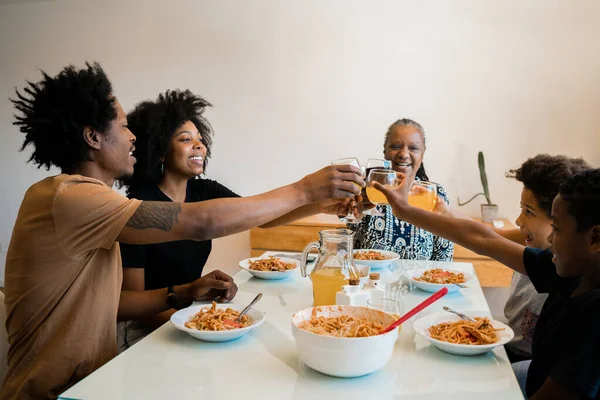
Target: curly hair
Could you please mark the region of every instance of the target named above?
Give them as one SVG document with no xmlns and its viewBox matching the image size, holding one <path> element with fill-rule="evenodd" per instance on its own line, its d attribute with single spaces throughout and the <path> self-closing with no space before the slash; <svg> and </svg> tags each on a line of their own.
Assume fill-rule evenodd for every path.
<svg viewBox="0 0 600 400">
<path fill-rule="evenodd" d="M 128 125 L 137 138 L 135 153 L 137 160 L 133 176 L 123 181 L 128 193 L 140 187 L 150 184 L 157 184 L 162 180 L 161 164 L 160 159 L 166 156 L 172 136 L 180 126 L 189 120 L 195 125 L 201 135 L 203 144 L 206 148 L 206 156 L 204 162 L 204 169 L 211 154 L 213 130 L 209 123 L 203 115 L 206 108 L 212 105 L 201 97 L 196 95 L 189 90 L 171 90 L 159 95 L 157 100 L 140 102 L 128 115 Z"/>
<path fill-rule="evenodd" d="M 426 145 L 426 140 L 425 131 L 423 127 L 417 122 L 413 120 L 406 118 L 402 118 L 391 124 L 387 131 L 385 135 L 384 142 L 384 149 L 389 137 L 395 128 L 403 126 L 411 126 L 417 128 L 420 132 L 423 138 L 424 145 Z M 422 181 L 430 181 L 425 171 L 424 165 L 422 162 L 419 168 L 416 173 L 417 178 Z"/>
<path fill-rule="evenodd" d="M 561 184 L 579 172 L 587 170 L 591 168 L 589 164 L 581 158 L 572 158 L 561 155 L 540 154 L 525 161 L 519 168 L 511 170 L 506 174 L 507 177 L 513 178 L 522 183 L 524 187 L 532 191 L 540 206 L 547 216 L 551 215 L 552 202 L 559 192 Z"/>
<path fill-rule="evenodd" d="M 562 184 L 560 191 L 561 198 L 565 200 L 568 204 L 569 212 L 576 220 L 578 231 L 584 231 L 600 224 L 600 169 L 590 169 L 574 175 Z"/>
<path fill-rule="evenodd" d="M 28 162 L 33 161 L 39 168 L 43 166 L 48 170 L 53 164 L 65 172 L 72 172 L 78 164 L 89 159 L 89 147 L 84 140 L 83 133 L 85 126 L 104 133 L 117 115 L 111 84 L 99 63 L 86 63 L 86 68 L 78 69 L 71 65 L 67 66 L 55 78 L 42 71 L 42 80 L 36 83 L 27 81 L 27 85 L 21 92 L 15 90 L 17 99 L 10 99 L 16 110 L 14 125 L 18 127 L 25 136 L 21 151 L 31 144 L 35 147 Z"/>
</svg>

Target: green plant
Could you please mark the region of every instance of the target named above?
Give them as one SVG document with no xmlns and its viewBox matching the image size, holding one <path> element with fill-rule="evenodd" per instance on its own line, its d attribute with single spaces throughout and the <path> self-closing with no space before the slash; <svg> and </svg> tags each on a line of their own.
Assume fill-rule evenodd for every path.
<svg viewBox="0 0 600 400">
<path fill-rule="evenodd" d="M 460 199 L 458 199 L 458 205 L 463 206 L 469 203 L 479 196 L 483 195 L 486 199 L 488 205 L 493 205 L 490 196 L 488 184 L 487 175 L 485 169 L 485 162 L 483 153 L 480 151 L 478 154 L 478 164 L 480 173 L 480 177 L 483 189 L 483 192 L 475 194 L 474 196 L 467 201 L 463 203 L 460 202 Z"/>
</svg>

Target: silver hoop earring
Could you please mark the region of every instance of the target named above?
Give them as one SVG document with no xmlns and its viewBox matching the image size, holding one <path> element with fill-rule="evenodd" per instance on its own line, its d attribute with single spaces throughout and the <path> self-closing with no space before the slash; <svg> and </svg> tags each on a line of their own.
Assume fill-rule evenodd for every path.
<svg viewBox="0 0 600 400">
<path fill-rule="evenodd" d="M 161 162 L 160 167 L 161 175 L 164 175 L 164 164 L 165 163 Z"/>
</svg>

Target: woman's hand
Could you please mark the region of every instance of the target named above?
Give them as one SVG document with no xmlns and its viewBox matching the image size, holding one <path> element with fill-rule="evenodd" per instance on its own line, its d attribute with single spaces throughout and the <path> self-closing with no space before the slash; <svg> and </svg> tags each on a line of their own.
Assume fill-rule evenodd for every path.
<svg viewBox="0 0 600 400">
<path fill-rule="evenodd" d="M 365 207 L 365 201 L 360 194 L 353 199 L 329 200 L 319 203 L 321 213 L 329 214 L 338 216 L 339 218 L 343 218 L 349 215 L 354 215 L 358 220 L 362 215 L 362 211 L 375 206 L 367 202 Z"/>
<path fill-rule="evenodd" d="M 356 196 L 360 195 L 361 188 L 366 185 L 361 175 L 362 171 L 354 166 L 350 165 L 332 165 L 306 176 L 298 182 L 302 191 L 307 197 L 309 204 L 321 202 L 330 199 L 352 199 Z"/>
<path fill-rule="evenodd" d="M 215 270 L 188 284 L 186 289 L 187 297 L 191 300 L 212 300 L 219 297 L 221 301 L 227 302 L 233 299 L 238 291 L 238 287 L 234 282 L 232 277 L 219 270 Z"/>
<path fill-rule="evenodd" d="M 330 199 L 318 203 L 320 213 L 328 214 L 343 217 L 347 214 L 347 210 L 349 209 L 350 205 L 353 201 L 352 199 Z"/>
</svg>

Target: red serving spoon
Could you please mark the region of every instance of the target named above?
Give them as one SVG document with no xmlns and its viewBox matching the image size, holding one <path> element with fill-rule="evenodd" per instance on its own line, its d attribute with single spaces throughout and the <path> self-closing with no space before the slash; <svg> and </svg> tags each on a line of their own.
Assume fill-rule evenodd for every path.
<svg viewBox="0 0 600 400">
<path fill-rule="evenodd" d="M 447 287 L 444 287 L 426 299 L 401 317 L 397 320 L 387 327 L 380 331 L 380 335 L 391 331 L 399 326 L 417 313 L 421 311 L 435 302 L 444 296 L 448 293 Z"/>
</svg>

